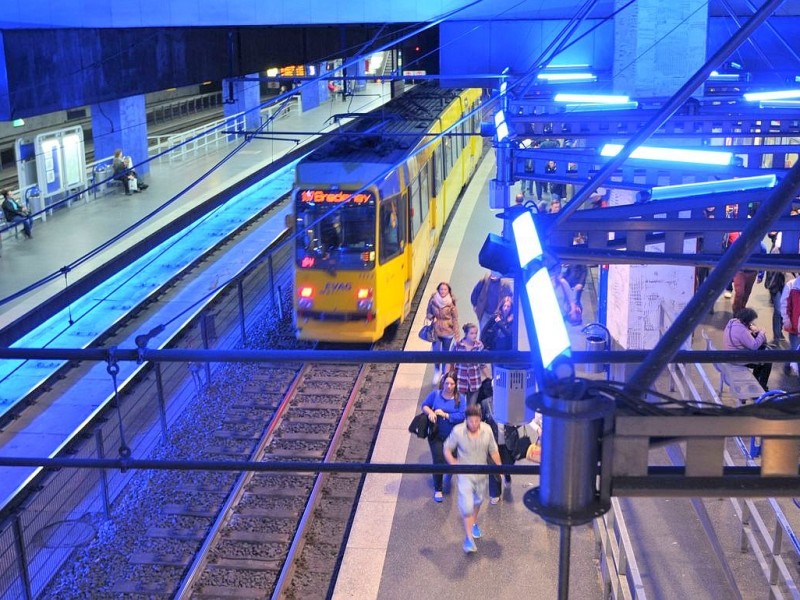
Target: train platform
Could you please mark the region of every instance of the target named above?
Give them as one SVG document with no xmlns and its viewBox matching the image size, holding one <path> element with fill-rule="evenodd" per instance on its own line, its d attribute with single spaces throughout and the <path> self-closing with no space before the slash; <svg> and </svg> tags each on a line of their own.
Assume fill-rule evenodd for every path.
<svg viewBox="0 0 800 600">
<path fill-rule="evenodd" d="M 85 347 L 104 331 L 112 327 L 151 292 L 191 263 L 202 253 L 289 192 L 293 184 L 293 168 L 285 167 L 238 195 L 189 231 L 180 233 L 132 264 L 120 264 L 116 275 L 19 340 L 21 347 Z M 0 292 L 4 297 L 50 273 L 55 265 L 74 260 L 136 222 L 193 183 L 198 176 L 230 151 L 227 147 L 215 153 L 205 154 L 181 164 L 181 177 L 172 176 L 158 163 L 154 164 L 150 190 L 135 196 L 111 195 L 57 211 L 43 223 L 36 225 L 34 239 L 5 245 L 0 267 L 3 274 Z M 0 432 L 0 456 L 53 456 L 67 445 L 81 428 L 115 395 L 104 363 L 96 365 L 75 383 L 25 409 Z M 284 233 L 290 209 L 287 205 L 235 242 L 235 260 L 212 263 L 142 324 L 140 333 L 165 323 L 169 325 L 151 342 L 150 347 L 162 347 L 205 304 L 196 304 L 220 283 L 236 275 Z M 169 209 L 90 261 L 94 265 L 113 260 L 126 248 L 213 195 L 224 191 L 251 173 L 269 164 L 287 151 L 290 145 L 255 142 L 227 163 Z M 4 361 L 0 368 L 0 415 L 15 408 L 16 403 L 64 364 L 60 361 Z M 279 126 L 285 130 L 319 131 L 325 128 L 330 114 L 340 107 L 328 104 L 308 113 L 284 119 Z M 0 507 L 4 505 L 39 469 L 4 469 L 0 479 Z M 48 285 L 7 308 L 0 317 L 7 325 L 17 312 L 26 312 L 60 289 L 60 285 Z M 120 387 L 136 376 L 142 366 L 122 363 L 116 379 Z M 387 96 L 364 96 L 363 111 Z M 117 344 L 125 347 L 136 347 L 133 333 Z M 5 276 L 5 270 L 13 266 L 13 275 Z"/>
<path fill-rule="evenodd" d="M 75 281 L 118 256 L 136 243 L 235 183 L 267 166 L 288 152 L 311 140 L 315 136 L 292 136 L 301 138 L 301 142 L 255 139 L 233 156 L 227 157 L 238 142 L 187 154 L 181 159 L 171 161 L 167 158 L 152 161 L 149 175 L 145 179 L 150 189 L 129 197 L 119 192 L 107 194 L 86 194 L 83 200 L 72 201 L 71 207 L 57 210 L 44 221 L 35 220 L 32 240 L 6 233 L 0 248 L 0 301 L 71 264 L 163 206 L 161 211 L 120 240 L 62 276 L 13 301 L 0 303 L 0 328 L 4 327 Z M 368 83 L 366 89 L 343 104 L 337 97 L 305 112 L 293 112 L 275 121 L 272 131 L 326 132 L 334 128 L 333 117 L 343 112 L 369 111 L 389 100 L 389 84 Z"/>
<path fill-rule="evenodd" d="M 476 555 L 465 555 L 461 547 L 464 537 L 454 485 L 442 504 L 433 503 L 430 475 L 369 474 L 366 478 L 334 591 L 333 599 L 388 600 L 415 597 L 557 598 L 559 530 L 528 510 L 523 503 L 523 495 L 538 484 L 538 476 L 514 476 L 497 505 L 483 504 L 478 521 L 483 532 Z M 630 525 L 631 547 L 639 562 L 632 565 L 648 598 L 701 598 L 736 597 L 733 580 L 744 590 L 744 598 L 752 591 L 764 596 L 768 587 L 755 562 L 742 555 L 739 544 L 741 529 L 730 503 L 712 498 L 709 510 L 720 532 L 713 537 L 706 534 L 709 516 L 686 499 L 664 498 L 621 498 Z M 487 206 L 488 180 L 495 175 L 492 156 L 483 161 L 454 216 L 432 271 L 421 307 L 440 281 L 449 281 L 458 302 L 460 322 L 476 321 L 468 298 L 473 287 L 486 271 L 478 263 L 477 252 L 489 232 L 500 233 L 501 222 Z M 400 365 L 387 405 L 371 460 L 376 463 L 431 464 L 428 443 L 409 434 L 407 427 L 432 387 L 433 365 Z M 569 598 L 606 598 L 601 580 L 599 546 L 591 525 L 573 528 Z M 730 315 L 730 301 L 722 296 L 702 326 L 721 349 L 722 331 Z M 771 307 L 764 286 L 756 286 L 749 304 L 760 313 L 759 325 L 770 330 Z M 585 324 L 594 321 L 597 302 L 592 269 L 583 298 Z M 800 383 L 775 367 L 770 383 L 772 388 L 799 389 Z M 573 349 L 586 347 L 581 325 L 569 328 Z M 651 464 L 667 464 L 666 450 L 651 450 Z M 414 337 L 407 342 L 407 350 L 428 350 L 430 345 Z M 731 569 L 721 568 L 716 556 L 720 551 L 735 562 Z M 419 311 L 411 330 L 418 331 L 424 323 L 424 311 Z M 699 334 L 694 347 L 703 348 Z M 722 401 L 732 403 L 725 394 Z"/>
</svg>

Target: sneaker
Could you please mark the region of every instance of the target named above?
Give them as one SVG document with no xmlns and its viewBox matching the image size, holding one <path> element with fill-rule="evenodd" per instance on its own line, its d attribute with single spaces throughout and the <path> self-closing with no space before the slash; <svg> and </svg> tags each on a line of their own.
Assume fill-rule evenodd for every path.
<svg viewBox="0 0 800 600">
<path fill-rule="evenodd" d="M 477 523 L 475 523 L 472 528 L 472 532 L 473 538 L 477 539 L 481 538 L 481 531 Z"/>
<path fill-rule="evenodd" d="M 477 552 L 477 547 L 473 539 L 466 537 L 463 545 L 463 549 L 465 553 L 473 553 Z"/>
<path fill-rule="evenodd" d="M 442 503 L 443 501 L 443 493 L 440 491 L 436 491 L 434 494 L 433 498 L 436 503 Z"/>
<path fill-rule="evenodd" d="M 500 500 L 500 499 L 499 495 L 498 497 L 491 497 L 490 499 L 490 503 L 491 505 L 495 505 L 499 504 Z"/>
</svg>

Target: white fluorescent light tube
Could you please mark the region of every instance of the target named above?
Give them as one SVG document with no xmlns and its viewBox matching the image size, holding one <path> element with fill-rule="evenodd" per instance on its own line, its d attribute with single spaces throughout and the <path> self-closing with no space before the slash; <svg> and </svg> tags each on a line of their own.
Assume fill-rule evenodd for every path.
<svg viewBox="0 0 800 600">
<path fill-rule="evenodd" d="M 800 98 L 800 90 L 782 90 L 780 91 L 745 93 L 743 96 L 746 101 L 761 101 L 776 100 Z"/>
<path fill-rule="evenodd" d="M 587 69 L 591 66 L 588 64 L 548 64 L 544 69 Z"/>
<path fill-rule="evenodd" d="M 649 160 L 657 160 L 673 162 L 702 164 L 722 166 L 729 165 L 733 155 L 731 152 L 718 152 L 699 150 L 640 146 L 631 153 L 630 158 Z M 623 144 L 604 144 L 599 155 L 609 157 L 615 156 L 623 149 Z"/>
<path fill-rule="evenodd" d="M 587 103 L 575 104 L 565 104 L 565 112 L 581 112 L 604 111 L 634 109 L 638 108 L 638 102 L 634 101 L 616 104 L 591 104 Z"/>
<path fill-rule="evenodd" d="M 800 99 L 796 100 L 779 100 L 759 101 L 759 108 L 791 108 L 800 107 Z"/>
<path fill-rule="evenodd" d="M 716 71 L 712 71 L 707 79 L 717 81 L 739 81 L 740 75 L 735 73 L 727 74 L 721 74 Z"/>
<path fill-rule="evenodd" d="M 708 181 L 695 183 L 656 187 L 651 189 L 651 200 L 662 200 L 709 194 L 744 191 L 758 189 L 773 188 L 778 183 L 775 174 L 722 180 Z"/>
<path fill-rule="evenodd" d="M 542 256 L 543 252 L 540 240 L 530 211 L 526 211 L 512 220 L 512 228 L 520 266 L 521 268 L 525 268 L 534 260 Z"/>
<path fill-rule="evenodd" d="M 584 72 L 579 73 L 541 73 L 537 75 L 537 79 L 552 82 L 567 82 L 572 81 L 593 82 L 597 80 L 597 78 L 595 74 Z"/>
<path fill-rule="evenodd" d="M 619 104 L 628 103 L 631 99 L 626 95 L 605 95 L 566 93 L 559 93 L 554 96 L 554 101 L 559 102 L 579 103 L 602 104 Z"/>
<path fill-rule="evenodd" d="M 526 283 L 525 288 L 527 299 L 532 313 L 538 346 L 544 368 L 549 368 L 555 359 L 566 353 L 570 350 L 570 342 L 563 316 L 559 307 L 550 277 L 546 268 L 540 268 Z"/>
</svg>

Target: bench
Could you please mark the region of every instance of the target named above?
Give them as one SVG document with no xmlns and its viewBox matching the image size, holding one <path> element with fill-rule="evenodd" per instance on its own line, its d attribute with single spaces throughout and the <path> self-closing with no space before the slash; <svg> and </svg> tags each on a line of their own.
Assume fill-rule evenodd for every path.
<svg viewBox="0 0 800 600">
<path fill-rule="evenodd" d="M 720 373 L 720 382 L 719 393 L 722 394 L 724 385 L 728 386 L 730 394 L 736 399 L 743 403 L 749 400 L 760 397 L 764 392 L 764 390 L 755 378 L 749 368 L 745 366 L 727 363 L 713 363 L 714 368 Z M 702 330 L 702 336 L 706 342 L 706 351 L 716 351 L 717 349 L 705 331 L 706 330 Z"/>
</svg>

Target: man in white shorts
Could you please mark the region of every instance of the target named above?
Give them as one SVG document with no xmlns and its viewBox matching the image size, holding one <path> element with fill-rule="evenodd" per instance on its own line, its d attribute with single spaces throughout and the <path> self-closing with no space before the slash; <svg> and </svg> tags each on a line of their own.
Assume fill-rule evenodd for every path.
<svg viewBox="0 0 800 600">
<path fill-rule="evenodd" d="M 467 408 L 465 422 L 455 426 L 444 444 L 444 457 L 449 464 L 482 465 L 487 464 L 487 458 L 491 458 L 494 464 L 501 464 L 498 447 L 489 425 L 481 421 L 481 409 L 479 405 L 474 405 Z M 462 517 L 466 535 L 463 548 L 466 553 L 472 553 L 478 551 L 474 540 L 481 537 L 481 531 L 477 524 L 477 519 L 481 504 L 487 493 L 489 476 L 485 474 L 458 474 L 458 504 Z"/>
</svg>

